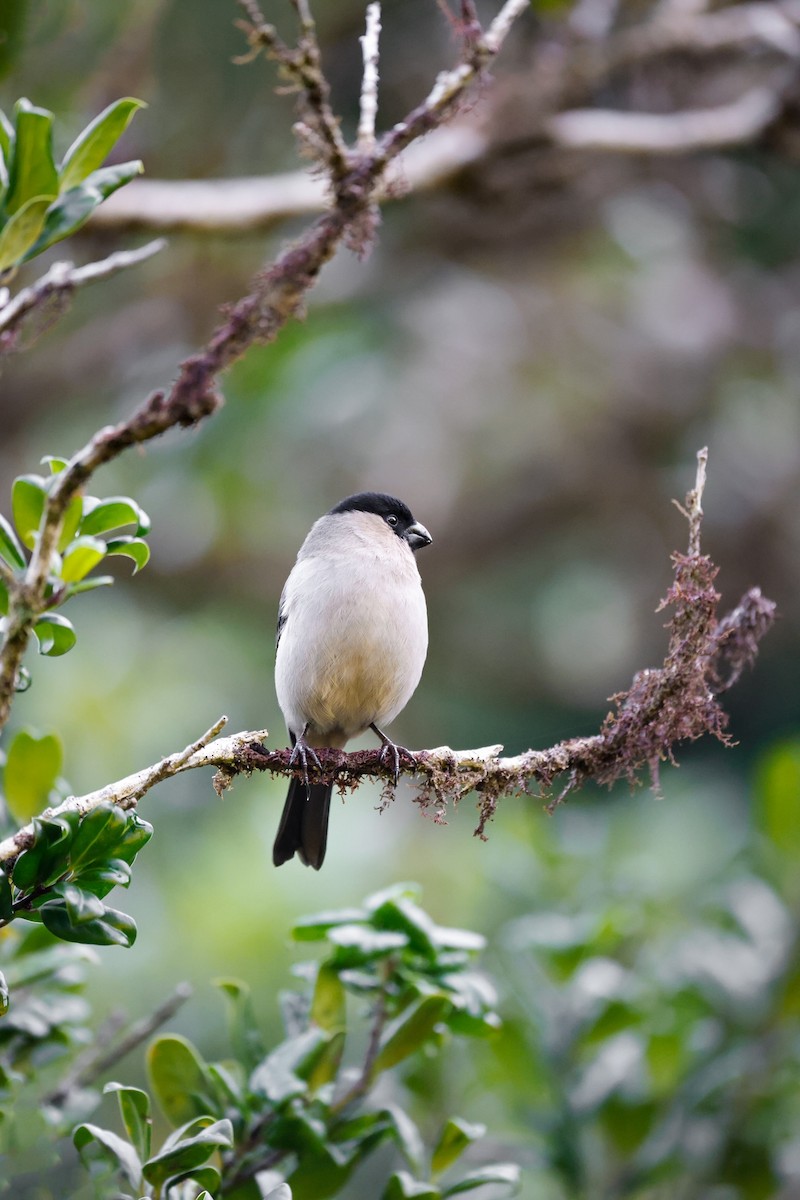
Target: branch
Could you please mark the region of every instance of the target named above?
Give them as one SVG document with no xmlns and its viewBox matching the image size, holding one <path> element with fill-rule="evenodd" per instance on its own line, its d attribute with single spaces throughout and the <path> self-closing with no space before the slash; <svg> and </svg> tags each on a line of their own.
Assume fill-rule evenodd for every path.
<svg viewBox="0 0 800 1200">
<path fill-rule="evenodd" d="M 719 596 L 713 585 L 718 570 L 700 548 L 703 494 L 706 482 L 707 450 L 698 452 L 696 480 L 681 509 L 689 524 L 688 553 L 673 555 L 674 581 L 660 608 L 672 607 L 668 652 L 662 666 L 639 671 L 628 690 L 614 697 L 614 707 L 595 736 L 567 739 L 545 750 L 530 749 L 514 757 L 502 757 L 502 745 L 460 751 L 445 747 L 414 752 L 400 773 L 418 777 L 416 802 L 443 824 L 448 803 L 456 804 L 472 791 L 478 794 L 479 819 L 475 832 L 481 839 L 502 795 L 529 794 L 534 786 L 548 797 L 556 779 L 564 779 L 562 790 L 547 803 L 551 812 L 569 793 L 590 779 L 606 787 L 622 778 L 635 785 L 644 770 L 657 789 L 660 763 L 673 760 L 676 745 L 711 733 L 727 744 L 726 717 L 717 699 L 755 659 L 759 643 L 775 619 L 775 605 L 754 588 L 720 621 L 715 617 Z M 267 731 L 247 732 L 211 740 L 225 721 L 223 717 L 204 736 L 183 751 L 118 782 L 45 811 L 43 818 L 69 811 L 87 812 L 101 803 L 112 802 L 129 809 L 155 784 L 183 771 L 216 766 L 215 789 L 221 794 L 237 775 L 260 771 L 300 777 L 303 769 L 290 765 L 291 749 L 266 749 Z M 311 777 L 334 782 L 342 793 L 354 789 L 365 778 L 383 781 L 386 802 L 393 796 L 393 775 L 376 750 L 350 752 L 318 750 L 322 768 Z M 7 866 L 32 841 L 32 826 L 27 826 L 0 844 L 0 864 Z"/>
<path fill-rule="evenodd" d="M 534 147 L 550 141 L 556 148 L 597 149 L 620 153 L 673 154 L 753 142 L 763 134 L 791 97 L 792 81 L 783 74 L 787 59 L 793 68 L 800 57 L 800 7 L 795 0 L 777 0 L 773 3 L 743 3 L 708 12 L 676 12 L 659 5 L 655 17 L 591 42 L 570 37 L 558 43 L 557 57 L 543 35 L 524 86 L 535 95 L 530 134 Z M 285 218 L 324 210 L 329 198 L 325 182 L 304 171 L 271 176 L 211 181 L 181 181 L 135 180 L 98 208 L 92 218 L 94 227 L 160 229 L 246 234 L 267 229 Z M 628 71 L 653 65 L 677 53 L 724 67 L 733 52 L 762 51 L 759 69 L 763 82 L 718 108 L 681 107 L 686 97 L 675 96 L 676 112 L 656 114 L 598 109 L 595 102 Z M 403 194 L 441 186 L 463 168 L 491 154 L 496 140 L 474 121 L 463 121 L 446 129 L 437 129 L 399 158 L 397 176 L 404 181 Z M 375 191 L 374 202 L 383 203 L 400 194 L 390 178 Z M 507 15 L 483 41 L 485 47 L 504 31 Z"/>
<path fill-rule="evenodd" d="M 360 38 L 363 62 L 363 74 L 357 140 L 358 149 L 363 153 L 368 153 L 374 148 L 378 98 L 379 37 L 381 28 L 381 7 L 376 0 L 367 6 L 365 35 Z"/>
<path fill-rule="evenodd" d="M 79 267 L 68 261 L 54 263 L 45 274 L 32 285 L 22 290 L 0 308 L 0 355 L 17 348 L 20 327 L 31 314 L 56 304 L 62 309 L 71 299 L 75 290 L 80 287 L 109 277 L 146 260 L 162 250 L 167 243 L 162 239 L 157 239 L 140 248 L 112 253 L 106 259 Z"/>
<path fill-rule="evenodd" d="M 23 577 L 12 581 L 0 655 L 0 731 L 5 726 L 21 674 L 22 662 L 34 625 L 45 608 L 49 574 L 69 505 L 96 471 L 131 446 L 148 441 L 177 426 L 189 428 L 214 413 L 223 402 L 217 388 L 218 377 L 256 343 L 270 343 L 289 319 L 299 315 L 305 296 L 343 239 L 362 252 L 369 245 L 375 196 L 389 165 L 408 144 L 448 118 L 469 86 L 499 50 L 515 19 L 527 6 L 528 0 L 507 0 L 485 37 L 469 48 L 469 61 L 439 76 L 431 96 L 379 141 L 369 153 L 351 152 L 339 145 L 338 122 L 329 107 L 329 88 L 322 72 L 313 22 L 305 0 L 294 0 L 302 26 L 297 50 L 288 49 L 261 17 L 256 0 L 239 0 L 254 23 L 247 30 L 252 49 L 262 47 L 288 71 L 301 95 L 301 107 L 317 136 L 320 161 L 328 171 L 336 203 L 254 280 L 253 290 L 230 308 L 202 351 L 184 361 L 169 391 L 153 393 L 127 421 L 99 430 L 56 477 L 48 496 L 32 556 Z"/>
</svg>

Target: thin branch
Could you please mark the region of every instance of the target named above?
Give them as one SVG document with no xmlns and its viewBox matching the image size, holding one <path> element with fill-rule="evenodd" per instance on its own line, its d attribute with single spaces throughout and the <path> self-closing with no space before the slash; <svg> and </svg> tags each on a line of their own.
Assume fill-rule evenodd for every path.
<svg viewBox="0 0 800 1200">
<path fill-rule="evenodd" d="M 185 982 L 176 986 L 172 993 L 148 1015 L 131 1024 L 123 1036 L 108 1046 L 102 1044 L 99 1036 L 86 1053 L 78 1058 L 72 1069 L 60 1082 L 57 1088 L 43 1098 L 43 1103 L 63 1107 L 71 1092 L 90 1085 L 119 1061 L 149 1039 L 154 1032 L 173 1017 L 192 995 L 192 986 Z M 114 1036 L 118 1032 L 119 1024 L 115 1021 Z"/>
<path fill-rule="evenodd" d="M 366 33 L 359 39 L 362 47 L 363 73 L 360 101 L 360 112 L 357 135 L 357 145 L 360 153 L 369 153 L 374 149 L 376 121 L 378 105 L 379 65 L 379 37 L 381 29 L 381 8 L 378 0 L 374 0 L 367 6 L 366 19 Z"/>
<path fill-rule="evenodd" d="M 157 239 L 140 248 L 112 253 L 106 259 L 79 267 L 68 261 L 55 262 L 44 275 L 30 286 L 22 290 L 0 309 L 0 355 L 14 348 L 20 327 L 29 316 L 54 302 L 69 300 L 77 288 L 108 278 L 148 259 L 163 249 L 167 245 L 163 239 Z"/>
</svg>

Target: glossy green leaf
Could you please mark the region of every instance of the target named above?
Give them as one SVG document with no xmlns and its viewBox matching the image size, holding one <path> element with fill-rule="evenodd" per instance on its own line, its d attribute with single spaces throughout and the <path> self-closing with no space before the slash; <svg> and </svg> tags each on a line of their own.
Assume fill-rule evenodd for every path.
<svg viewBox="0 0 800 1200">
<path fill-rule="evenodd" d="M 64 555 L 60 575 L 65 582 L 79 582 L 105 557 L 106 545 L 101 539 L 82 535 L 70 544 Z"/>
<path fill-rule="evenodd" d="M 104 1088 L 104 1094 L 116 1093 L 122 1120 L 129 1139 L 136 1151 L 139 1158 L 143 1161 L 149 1158 L 150 1153 L 152 1126 L 149 1096 L 145 1091 L 115 1082 L 108 1082 Z"/>
<path fill-rule="evenodd" d="M 12 892 L 9 878 L 5 871 L 0 870 L 0 920 L 7 922 L 11 920 L 13 915 L 12 904 Z"/>
<path fill-rule="evenodd" d="M 132 161 L 112 167 L 102 168 L 94 172 L 81 184 L 65 192 L 50 205 L 41 234 L 25 257 L 29 259 L 78 230 L 104 199 L 144 170 L 141 161 Z"/>
<path fill-rule="evenodd" d="M 0 515 L 0 555 L 9 566 L 18 569 L 25 569 L 26 561 L 23 550 L 11 525 L 4 516 Z"/>
<path fill-rule="evenodd" d="M 4 111 L 0 109 L 0 154 L 2 154 L 6 168 L 6 176 L 14 139 L 14 128 Z"/>
<path fill-rule="evenodd" d="M 65 589 L 65 598 L 91 591 L 101 587 L 105 587 L 112 586 L 114 582 L 113 576 L 95 576 L 76 583 L 69 584 Z"/>
<path fill-rule="evenodd" d="M 179 1035 L 171 1034 L 158 1037 L 150 1045 L 147 1052 L 147 1069 L 151 1088 L 165 1116 L 174 1126 L 181 1126 L 208 1114 L 209 1104 L 208 1098 L 209 1088 L 205 1063 L 191 1042 Z"/>
<path fill-rule="evenodd" d="M 68 652 L 75 644 L 77 639 L 73 626 L 67 618 L 55 613 L 50 613 L 34 622 L 33 632 L 38 641 L 40 654 L 52 657 L 60 656 Z"/>
<path fill-rule="evenodd" d="M 137 1196 L 141 1194 L 142 1176 L 142 1169 L 140 1160 L 133 1146 L 116 1134 L 92 1124 L 87 1123 L 77 1126 L 73 1133 L 73 1142 L 82 1160 L 91 1172 L 94 1164 L 102 1162 L 111 1169 L 121 1171 L 134 1190 Z"/>
<path fill-rule="evenodd" d="M 35 197 L 48 197 L 52 200 L 59 192 L 57 169 L 53 160 L 52 141 L 53 113 L 34 106 L 26 99 L 20 99 L 15 106 L 15 137 L 9 165 L 9 180 L 5 203 L 5 209 L 8 214 L 15 214 Z"/>
<path fill-rule="evenodd" d="M 30 730 L 21 730 L 15 736 L 8 749 L 3 779 L 6 801 L 13 816 L 20 824 L 24 824 L 46 807 L 52 790 L 63 766 L 63 747 L 59 738 L 54 734 L 38 736 Z"/>
<path fill-rule="evenodd" d="M 381 1040 L 381 1046 L 375 1062 L 375 1072 L 380 1072 L 394 1066 L 420 1048 L 431 1035 L 437 1026 L 451 1009 L 451 1002 L 447 997 L 440 994 L 434 994 L 422 998 L 407 1009 L 387 1027 Z"/>
<path fill-rule="evenodd" d="M 406 895 L 385 900 L 373 910 L 371 922 L 376 929 L 387 930 L 403 933 L 407 937 L 409 946 L 416 952 L 430 958 L 436 956 L 435 933 L 436 925 L 426 913 Z"/>
<path fill-rule="evenodd" d="M 473 1171 L 463 1177 L 456 1183 L 445 1188 L 442 1192 L 442 1197 L 447 1197 L 460 1194 L 490 1185 L 503 1185 L 505 1195 L 512 1196 L 519 1190 L 521 1179 L 520 1167 L 514 1163 L 500 1163 Z"/>
<path fill-rule="evenodd" d="M 111 497 L 88 506 L 81 527 L 81 533 L 91 535 L 100 534 L 132 524 L 136 527 L 136 536 L 140 537 L 149 532 L 151 525 L 149 517 L 134 501 L 126 497 Z"/>
<path fill-rule="evenodd" d="M 129 124 L 137 110 L 146 106 L 142 101 L 129 97 L 115 101 L 100 113 L 79 135 L 67 151 L 61 164 L 59 175 L 60 188 L 62 193 L 80 183 L 95 170 L 100 167 Z"/>
<path fill-rule="evenodd" d="M 328 1045 L 329 1035 L 317 1027 L 312 1027 L 301 1034 L 282 1043 L 257 1066 L 250 1077 L 250 1087 L 274 1104 L 280 1104 L 293 1096 L 302 1094 L 306 1089 L 306 1079 Z"/>
<path fill-rule="evenodd" d="M 335 949 L 329 961 L 331 966 L 337 970 L 359 966 L 382 959 L 396 951 L 404 949 L 407 945 L 407 938 L 403 934 L 386 931 L 377 931 L 366 926 L 354 924 L 338 925 L 330 929 L 327 936 Z"/>
<path fill-rule="evenodd" d="M 425 1155 L 425 1147 L 420 1133 L 416 1125 L 404 1110 L 399 1105 L 391 1105 L 382 1110 L 390 1123 L 393 1138 L 410 1168 L 416 1173 L 422 1173 Z"/>
<path fill-rule="evenodd" d="M 107 907 L 92 893 L 73 884 L 56 885 L 63 890 L 63 895 L 42 904 L 39 910 L 43 924 L 52 933 L 63 940 L 92 945 L 117 945 L 129 948 L 135 942 L 137 931 L 135 922 L 129 915 Z"/>
<path fill-rule="evenodd" d="M 0 231 L 0 271 L 4 271 L 23 261 L 40 237 L 45 224 L 47 212 L 52 202 L 52 196 L 38 196 L 30 199 L 7 221 Z"/>
<path fill-rule="evenodd" d="M 146 565 L 150 557 L 150 550 L 148 544 L 140 538 L 134 537 L 122 537 L 108 541 L 107 550 L 108 555 L 119 555 L 129 557 L 134 563 L 134 575 Z"/>
<path fill-rule="evenodd" d="M 4 975 L 0 972 L 0 1016 L 4 1016 L 7 1012 L 9 1007 L 9 989 Z"/>
<path fill-rule="evenodd" d="M 250 989 L 245 983 L 231 979 L 221 979 L 214 982 L 223 993 L 227 1001 L 231 1047 L 236 1058 L 240 1062 L 250 1071 L 266 1056 L 266 1045 L 255 1018 Z"/>
<path fill-rule="evenodd" d="M 71 845 L 70 864 L 73 871 L 78 872 L 92 864 L 103 863 L 116 852 L 128 827 L 129 815 L 119 807 L 107 802 L 97 806 L 83 817 Z"/>
<path fill-rule="evenodd" d="M 414 1178 L 408 1172 L 398 1171 L 391 1176 L 382 1195 L 382 1200 L 438 1200 L 442 1193 L 434 1184 L 421 1181 Z"/>
<path fill-rule="evenodd" d="M 287 1183 L 282 1182 L 263 1196 L 263 1200 L 293 1200 L 291 1189 Z"/>
<path fill-rule="evenodd" d="M 35 475 L 24 475 L 15 479 L 12 489 L 12 508 L 14 523 L 21 540 L 29 549 L 33 548 L 46 502 L 46 491 L 43 478 Z"/>
<path fill-rule="evenodd" d="M 233 1129 L 229 1119 L 214 1121 L 210 1116 L 203 1116 L 189 1123 L 168 1138 L 159 1154 L 152 1157 L 143 1165 L 143 1173 L 146 1180 L 156 1187 L 160 1187 L 173 1177 L 184 1178 L 190 1175 L 194 1178 L 193 1171 L 204 1166 L 212 1155 L 219 1150 L 230 1148 L 233 1143 Z"/>
<path fill-rule="evenodd" d="M 116 886 L 128 887 L 133 873 L 129 864 L 119 859 L 111 859 L 103 867 L 93 867 L 82 871 L 76 880 L 81 887 L 102 899 Z"/>
<path fill-rule="evenodd" d="M 62 554 L 75 537 L 81 520 L 83 509 L 83 499 L 78 495 L 68 505 L 58 543 L 58 549 Z"/>
<path fill-rule="evenodd" d="M 34 817 L 32 823 L 33 843 L 19 855 L 12 869 L 12 883 L 25 894 L 37 887 L 46 887 L 67 874 L 69 870 L 69 849 L 77 828 L 79 814 L 72 812 L 45 819 Z"/>
<path fill-rule="evenodd" d="M 333 1032 L 345 1027 L 346 1019 L 346 993 L 338 973 L 328 965 L 323 963 L 318 970 L 311 1005 L 311 1020 L 323 1029 Z"/>
<path fill-rule="evenodd" d="M 69 460 L 60 456 L 46 455 L 40 459 L 40 464 L 48 466 L 53 476 L 60 473 L 68 464 Z"/>
<path fill-rule="evenodd" d="M 127 826 L 122 838 L 115 848 L 115 857 L 132 864 L 142 847 L 151 839 L 153 832 L 153 826 L 142 818 L 136 813 L 128 814 Z"/>
<path fill-rule="evenodd" d="M 352 908 L 319 913 L 300 919 L 292 929 L 292 938 L 296 941 L 318 941 L 323 940 L 327 937 L 330 930 L 339 926 L 363 923 L 367 917 L 363 910 Z"/>
<path fill-rule="evenodd" d="M 484 1136 L 486 1129 L 485 1125 L 469 1123 L 459 1118 L 449 1118 L 445 1124 L 432 1155 L 432 1170 L 435 1175 L 440 1174 L 448 1169 L 460 1156 L 470 1144 Z"/>
</svg>

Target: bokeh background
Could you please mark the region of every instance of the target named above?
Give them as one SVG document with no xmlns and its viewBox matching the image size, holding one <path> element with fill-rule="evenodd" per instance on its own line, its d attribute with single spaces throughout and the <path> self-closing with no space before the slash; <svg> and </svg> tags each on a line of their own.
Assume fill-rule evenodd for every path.
<svg viewBox="0 0 800 1200">
<path fill-rule="evenodd" d="M 223 712 L 232 730 L 268 728 L 276 745 L 286 740 L 272 685 L 274 623 L 282 584 L 310 522 L 348 492 L 372 488 L 400 494 L 435 537 L 419 560 L 430 609 L 431 649 L 421 687 L 392 732 L 410 747 L 504 745 L 509 753 L 594 731 L 634 670 L 660 662 L 667 638 L 656 606 L 670 583 L 670 552 L 685 548 L 686 523 L 670 502 L 692 486 L 696 449 L 710 447 L 704 546 L 719 565 L 724 606 L 758 583 L 782 614 L 755 667 L 727 698 L 735 747 L 706 743 L 682 751 L 680 769 L 664 769 L 663 794 L 587 791 L 548 818 L 537 799 L 506 798 L 485 844 L 472 837 L 476 815 L 468 800 L 439 827 L 416 811 L 406 791 L 380 816 L 367 786 L 334 810 L 324 871 L 271 867 L 270 851 L 286 785 L 264 778 L 240 779 L 221 802 L 200 772 L 160 787 L 141 806 L 157 828 L 123 904 L 140 923 L 136 947 L 104 952 L 90 986 L 96 1010 L 145 1014 L 182 978 L 197 991 L 173 1023 L 212 1056 L 226 1053 L 221 1004 L 208 981 L 231 974 L 250 982 L 263 1023 L 278 1036 L 277 994 L 295 958 L 286 936 L 296 916 L 348 904 L 395 880 L 416 879 L 436 921 L 481 930 L 507 1025 L 497 1042 L 428 1066 L 408 1082 L 425 1128 L 448 1106 L 489 1124 L 490 1151 L 524 1163 L 526 1198 L 800 1196 L 797 1094 L 800 995 L 796 935 L 800 747 L 798 483 L 800 479 L 800 171 L 790 155 L 769 145 L 666 159 L 584 155 L 559 171 L 522 137 L 532 49 L 568 28 L 569 7 L 551 2 L 520 27 L 472 116 L 497 129 L 498 151 L 438 191 L 387 205 L 377 245 L 364 262 L 344 252 L 325 270 L 304 319 L 228 373 L 225 409 L 197 431 L 172 435 L 104 470 L 95 492 L 133 495 L 153 517 L 153 559 L 144 574 L 74 601 L 78 646 L 66 659 L 33 661 L 34 686 L 16 702 L 14 725 L 61 733 L 72 790 L 95 789 L 191 742 Z M 268 64 L 234 65 L 243 48 L 233 5 L 215 0 L 142 0 L 134 5 L 42 0 L 11 43 L 0 89 L 4 108 L 22 94 L 58 113 L 62 151 L 92 115 L 121 94 L 147 100 L 120 149 L 156 178 L 213 178 L 295 168 L 290 98 L 276 95 Z M 70 454 L 100 425 L 124 415 L 208 336 L 220 305 L 241 296 L 255 270 L 303 226 L 290 222 L 258 238 L 175 237 L 158 258 L 80 295 L 63 321 L 3 367 L 0 501 L 7 512 L 11 480 L 49 454 Z M 386 0 L 380 122 L 398 120 L 456 53 L 453 34 L 431 0 Z M 335 102 L 352 131 L 358 103 L 361 0 L 316 4 Z M 138 237 L 85 232 L 68 252 L 88 261 Z M 288 5 L 263 6 L 290 31 Z M 367 1175 L 351 1185 L 352 1197 L 373 1195 Z M 123 1068 L 131 1083 L 142 1078 L 139 1055 Z"/>
</svg>

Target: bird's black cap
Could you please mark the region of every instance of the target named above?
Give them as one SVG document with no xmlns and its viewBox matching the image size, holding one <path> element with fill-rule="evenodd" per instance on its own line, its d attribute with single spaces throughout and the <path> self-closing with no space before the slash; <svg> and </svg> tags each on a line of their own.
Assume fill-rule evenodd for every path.
<svg viewBox="0 0 800 1200">
<path fill-rule="evenodd" d="M 384 518 L 390 515 L 396 516 L 400 522 L 407 526 L 414 522 L 413 516 L 407 505 L 397 498 L 387 494 L 374 492 L 363 492 L 345 498 L 330 510 L 330 514 L 336 514 L 354 511 L 372 513 Z"/>
</svg>

